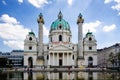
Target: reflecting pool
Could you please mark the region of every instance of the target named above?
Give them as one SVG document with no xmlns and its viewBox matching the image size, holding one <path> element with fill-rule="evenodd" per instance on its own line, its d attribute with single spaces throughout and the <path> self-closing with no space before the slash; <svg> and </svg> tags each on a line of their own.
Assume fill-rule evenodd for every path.
<svg viewBox="0 0 120 80">
<path fill-rule="evenodd" d="M 105 72 L 14 72 L 6 73 L 2 72 L 1 74 L 0 72 L 0 80 L 120 80 L 120 73 L 118 72 L 109 72 L 111 73 Z"/>
</svg>

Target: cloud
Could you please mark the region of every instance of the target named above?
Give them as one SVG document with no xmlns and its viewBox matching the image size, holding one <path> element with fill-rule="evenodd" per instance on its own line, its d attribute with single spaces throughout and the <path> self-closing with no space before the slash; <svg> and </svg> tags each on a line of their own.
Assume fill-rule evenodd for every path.
<svg viewBox="0 0 120 80">
<path fill-rule="evenodd" d="M 117 14 L 120 15 L 120 12 Z"/>
<path fill-rule="evenodd" d="M 49 31 L 45 26 L 44 24 L 43 26 L 43 34 L 44 36 L 48 36 L 49 35 Z"/>
<path fill-rule="evenodd" d="M 14 17 L 10 17 L 6 14 L 4 14 L 0 17 L 0 21 L 7 23 L 18 24 L 19 23 Z"/>
<path fill-rule="evenodd" d="M 74 0 L 68 0 L 68 4 L 71 6 L 73 1 Z"/>
<path fill-rule="evenodd" d="M 113 24 L 109 26 L 107 26 L 107 25 L 103 27 L 103 31 L 105 32 L 109 32 L 114 30 L 115 28 L 116 30 L 116 26 L 117 25 Z"/>
<path fill-rule="evenodd" d="M 7 40 L 9 41 L 6 40 L 2 42 L 4 43 L 4 44 L 12 48 L 13 49 L 22 49 L 23 51 L 23 48 L 24 42 L 20 40 L 21 41 L 17 40 Z"/>
<path fill-rule="evenodd" d="M 5 5 L 7 5 L 7 4 L 4 0 L 1 2 Z"/>
<path fill-rule="evenodd" d="M 18 0 L 19 3 L 23 3 L 23 0 Z"/>
<path fill-rule="evenodd" d="M 91 32 L 96 32 L 96 28 L 100 26 L 101 24 L 101 22 L 97 20 L 98 21 L 88 23 L 84 23 L 83 26 L 83 32 L 84 34 L 88 32 L 89 29 Z"/>
<path fill-rule="evenodd" d="M 33 5 L 33 6 L 37 8 L 41 8 L 44 4 L 48 4 L 49 2 L 46 0 L 28 0 L 29 3 Z"/>
<path fill-rule="evenodd" d="M 106 4 L 112 2 L 114 0 L 105 0 L 104 3 Z"/>
<path fill-rule="evenodd" d="M 117 2 L 118 3 L 110 8 L 117 10 L 118 11 L 120 11 L 120 2 Z"/>
<path fill-rule="evenodd" d="M 0 22 L 1 20 L 0 25 L 0 38 L 4 39 L 3 40 L 3 43 L 13 49 L 23 49 L 24 45 L 23 46 L 23 42 L 26 36 L 30 30 L 26 28 L 24 28 L 24 26 L 19 23 L 21 22 L 19 22 L 13 17 L 11 17 L 7 14 L 3 14 L 0 18 Z"/>
<path fill-rule="evenodd" d="M 116 3 L 112 6 L 110 7 L 114 10 L 117 10 L 118 11 L 118 15 L 120 15 L 120 0 L 105 0 L 104 3 L 110 3 L 114 2 Z"/>
</svg>

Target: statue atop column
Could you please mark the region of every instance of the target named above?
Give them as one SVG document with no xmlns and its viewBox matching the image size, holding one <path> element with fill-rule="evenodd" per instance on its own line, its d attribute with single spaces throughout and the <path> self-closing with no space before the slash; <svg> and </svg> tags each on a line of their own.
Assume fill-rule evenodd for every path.
<svg viewBox="0 0 120 80">
<path fill-rule="evenodd" d="M 40 12 L 39 17 L 37 20 L 38 23 L 43 23 L 44 25 L 44 21 L 42 13 L 41 14 Z"/>
<path fill-rule="evenodd" d="M 84 18 L 83 20 L 81 12 L 78 17 L 77 24 L 82 23 L 84 22 Z"/>
</svg>

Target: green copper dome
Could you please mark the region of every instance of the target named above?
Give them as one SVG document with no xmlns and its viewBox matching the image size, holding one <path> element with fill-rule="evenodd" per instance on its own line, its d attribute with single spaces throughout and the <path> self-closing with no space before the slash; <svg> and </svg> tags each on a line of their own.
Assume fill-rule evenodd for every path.
<svg viewBox="0 0 120 80">
<path fill-rule="evenodd" d="M 58 19 L 53 22 L 51 26 L 51 31 L 54 30 L 61 30 L 59 29 L 63 30 L 66 30 L 70 31 L 70 27 L 68 23 L 68 22 L 63 19 L 63 14 L 62 16 L 61 10 L 58 15 Z"/>
</svg>

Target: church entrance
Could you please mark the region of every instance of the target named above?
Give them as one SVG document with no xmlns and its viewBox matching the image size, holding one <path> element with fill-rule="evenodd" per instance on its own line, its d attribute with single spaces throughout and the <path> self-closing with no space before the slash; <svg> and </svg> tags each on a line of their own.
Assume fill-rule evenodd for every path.
<svg viewBox="0 0 120 80">
<path fill-rule="evenodd" d="M 33 59 L 34 58 L 30 57 L 28 59 L 28 66 L 29 68 L 33 68 Z"/>
<path fill-rule="evenodd" d="M 61 52 L 59 55 L 59 66 L 62 66 L 63 62 L 63 59 L 62 61 L 63 54 Z"/>
<path fill-rule="evenodd" d="M 59 59 L 59 66 L 62 66 L 62 59 Z"/>
<path fill-rule="evenodd" d="M 88 67 L 93 67 L 93 59 L 94 58 L 90 57 L 88 59 Z"/>
</svg>

